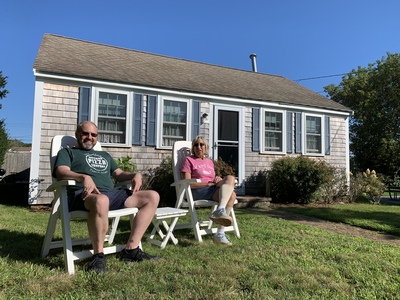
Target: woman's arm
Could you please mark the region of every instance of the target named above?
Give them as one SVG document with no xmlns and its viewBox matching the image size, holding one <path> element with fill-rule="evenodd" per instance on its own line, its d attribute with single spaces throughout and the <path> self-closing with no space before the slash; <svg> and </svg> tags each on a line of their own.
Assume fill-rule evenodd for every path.
<svg viewBox="0 0 400 300">
<path fill-rule="evenodd" d="M 213 182 L 206 183 L 200 182 L 192 182 L 191 184 L 190 182 L 190 187 L 194 189 L 202 188 L 205 187 L 209 186 L 213 186 L 216 184 Z M 185 179 L 191 179 L 191 174 L 187 172 L 182 172 L 184 180 Z"/>
</svg>

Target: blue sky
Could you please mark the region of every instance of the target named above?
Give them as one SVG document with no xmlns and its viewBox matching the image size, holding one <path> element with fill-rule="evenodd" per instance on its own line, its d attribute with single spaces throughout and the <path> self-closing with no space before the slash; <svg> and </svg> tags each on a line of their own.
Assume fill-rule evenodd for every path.
<svg viewBox="0 0 400 300">
<path fill-rule="evenodd" d="M 0 119 L 4 119 L 10 137 L 30 143 L 32 135 L 34 88 L 33 64 L 43 35 L 49 33 L 105 44 L 185 59 L 251 71 L 250 53 L 257 53 L 257 66 L 258 72 L 283 76 L 294 81 L 301 79 L 329 76 L 325 78 L 301 80 L 300 84 L 323 95 L 323 87 L 331 83 L 338 84 L 342 76 L 331 76 L 350 72 L 359 66 L 365 67 L 385 56 L 387 52 L 400 53 L 400 19 L 398 15 L 400 8 L 399 0 L 278 0 L 246 0 L 205 0 L 201 1 L 175 0 L 136 1 L 132 0 L 71 0 L 65 1 L 43 0 L 0 0 L 1 21 L 0 48 L 0 69 L 8 79 L 6 89 L 10 92 L 6 98 L 1 100 Z"/>
</svg>

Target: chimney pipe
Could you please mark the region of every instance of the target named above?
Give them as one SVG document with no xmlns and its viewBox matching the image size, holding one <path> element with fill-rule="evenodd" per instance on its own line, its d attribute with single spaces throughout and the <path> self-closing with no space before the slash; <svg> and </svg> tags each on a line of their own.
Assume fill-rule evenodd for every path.
<svg viewBox="0 0 400 300">
<path fill-rule="evenodd" d="M 253 72 L 257 72 L 256 58 L 256 54 L 250 54 L 250 56 L 249 56 L 252 61 L 252 68 Z"/>
</svg>

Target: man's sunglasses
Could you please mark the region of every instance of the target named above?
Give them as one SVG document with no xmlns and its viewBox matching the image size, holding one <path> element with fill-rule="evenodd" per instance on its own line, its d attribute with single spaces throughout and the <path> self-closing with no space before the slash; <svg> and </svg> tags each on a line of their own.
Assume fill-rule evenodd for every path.
<svg viewBox="0 0 400 300">
<path fill-rule="evenodd" d="M 93 133 L 82 131 L 81 134 L 83 136 L 87 136 L 91 135 L 91 136 L 96 138 L 98 135 L 97 133 Z"/>
</svg>

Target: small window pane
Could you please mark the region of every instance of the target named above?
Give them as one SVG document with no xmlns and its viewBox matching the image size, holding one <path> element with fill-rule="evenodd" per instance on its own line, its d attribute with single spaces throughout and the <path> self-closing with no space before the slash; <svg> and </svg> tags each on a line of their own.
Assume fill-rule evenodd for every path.
<svg viewBox="0 0 400 300">
<path fill-rule="evenodd" d="M 276 112 L 265 112 L 265 122 L 264 126 L 265 132 L 265 143 L 264 147 L 265 151 L 274 151 L 279 152 L 283 151 L 283 137 L 282 139 L 283 131 L 283 114 Z"/>
<path fill-rule="evenodd" d="M 162 146 L 173 146 L 175 141 L 183 140 L 187 139 L 186 135 L 187 129 L 187 103 L 185 102 L 168 100 L 164 100 L 163 105 L 163 115 Z"/>
<path fill-rule="evenodd" d="M 122 144 L 126 143 L 126 125 L 127 103 L 127 94 L 120 94 L 104 92 L 99 92 L 98 123 L 99 136 L 98 138 L 101 143 L 113 143 Z"/>
<path fill-rule="evenodd" d="M 321 122 L 321 117 L 310 116 L 306 116 L 306 149 L 307 153 L 321 153 L 322 138 L 321 129 L 322 131 Z"/>
</svg>

